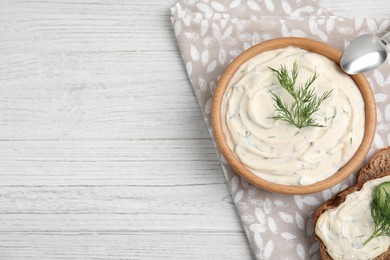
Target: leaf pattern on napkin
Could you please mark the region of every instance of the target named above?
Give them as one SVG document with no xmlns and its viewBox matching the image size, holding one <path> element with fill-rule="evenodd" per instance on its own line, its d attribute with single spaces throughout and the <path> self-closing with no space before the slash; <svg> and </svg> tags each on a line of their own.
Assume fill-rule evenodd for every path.
<svg viewBox="0 0 390 260">
<path fill-rule="evenodd" d="M 204 0 L 181 0 L 171 9 L 173 26 L 189 78 L 199 103 L 212 138 L 213 134 L 210 124 L 210 117 L 213 92 L 220 76 L 231 61 L 246 49 L 262 41 L 277 37 L 294 36 L 306 37 L 326 42 L 342 50 L 354 38 L 364 33 L 382 34 L 390 29 L 390 19 L 355 18 L 338 18 L 322 8 L 313 0 L 235 0 L 231 1 L 223 0 L 216 1 Z M 342 183 L 322 192 L 314 194 L 293 196 L 272 193 L 258 188 L 250 184 L 234 172 L 222 155 L 218 152 L 223 172 L 228 181 L 230 190 L 254 253 L 257 259 L 319 259 L 319 247 L 314 238 L 313 215 L 317 207 L 334 194 L 354 183 L 356 177 L 352 176 Z M 390 107 L 389 103 L 390 87 L 390 63 L 388 59 L 382 67 L 366 74 L 374 92 L 378 107 L 378 125 L 373 146 L 369 155 L 375 150 L 390 145 Z"/>
</svg>

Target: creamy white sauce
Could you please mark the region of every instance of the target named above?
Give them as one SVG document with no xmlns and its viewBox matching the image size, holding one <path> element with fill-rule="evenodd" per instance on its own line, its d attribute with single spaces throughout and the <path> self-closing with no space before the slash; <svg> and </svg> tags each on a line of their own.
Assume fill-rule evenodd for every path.
<svg viewBox="0 0 390 260">
<path fill-rule="evenodd" d="M 372 259 L 387 251 L 390 245 L 390 237 L 386 236 L 382 236 L 375 238 L 363 246 L 364 241 L 371 236 L 374 230 L 374 225 L 370 210 L 370 202 L 373 198 L 375 189 L 379 184 L 390 180 L 390 175 L 382 178 L 366 182 L 361 190 L 352 193 L 345 197 L 345 201 L 336 208 L 330 209 L 324 212 L 319 218 L 316 225 L 315 231 L 318 237 L 322 240 L 326 247 L 329 254 L 334 260 L 341 259 L 345 260 L 350 259 Z"/>
<path fill-rule="evenodd" d="M 242 65 L 236 73 L 229 85 L 222 103 L 222 124 L 229 147 L 238 159 L 250 170 L 255 174 L 268 181 L 281 184 L 294 185 L 308 185 L 324 179 L 332 175 L 352 157 L 358 148 L 363 138 L 364 132 L 364 103 L 360 92 L 354 81 L 347 75 L 341 71 L 337 64 L 323 56 L 296 47 L 289 47 L 262 53 Z M 318 122 L 326 127 L 304 127 L 299 129 L 288 123 L 270 118 L 277 115 L 270 91 L 280 95 L 284 100 L 292 101 L 287 93 L 280 85 L 275 75 L 269 67 L 279 69 L 282 64 L 290 68 L 295 60 L 299 64 L 300 71 L 297 82 L 302 85 L 316 71 L 319 76 L 312 86 L 317 94 L 321 95 L 326 91 L 333 89 L 331 96 L 323 102 L 318 112 L 314 114 Z"/>
</svg>

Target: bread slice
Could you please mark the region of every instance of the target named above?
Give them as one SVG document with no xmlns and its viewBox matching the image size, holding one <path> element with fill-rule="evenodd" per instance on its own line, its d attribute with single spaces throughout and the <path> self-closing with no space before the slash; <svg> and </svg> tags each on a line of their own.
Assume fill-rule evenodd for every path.
<svg viewBox="0 0 390 260">
<path fill-rule="evenodd" d="M 320 206 L 317 210 L 314 216 L 314 226 L 316 226 L 317 221 L 320 215 L 327 210 L 336 207 L 342 203 L 347 195 L 353 192 L 361 189 L 365 182 L 374 179 L 379 178 L 390 175 L 390 146 L 379 150 L 371 157 L 369 161 L 360 171 L 357 179 L 357 183 L 353 186 L 346 189 L 337 194 Z M 315 236 L 320 245 L 320 254 L 323 260 L 332 260 L 332 259 L 327 252 L 324 244 L 319 237 Z M 390 246 L 388 251 L 375 258 L 375 260 L 390 260 Z"/>
</svg>

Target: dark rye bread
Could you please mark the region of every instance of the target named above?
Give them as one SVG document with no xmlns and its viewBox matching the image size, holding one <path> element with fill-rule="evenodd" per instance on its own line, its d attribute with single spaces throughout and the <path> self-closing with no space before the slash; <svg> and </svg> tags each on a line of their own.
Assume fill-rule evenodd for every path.
<svg viewBox="0 0 390 260">
<path fill-rule="evenodd" d="M 320 215 L 327 210 L 336 207 L 342 203 L 347 195 L 353 192 L 361 189 L 365 182 L 374 179 L 390 175 L 390 146 L 379 150 L 372 156 L 368 162 L 360 171 L 358 176 L 357 183 L 353 186 L 346 189 L 337 194 L 327 201 L 318 208 L 314 217 L 314 226 L 316 226 L 317 221 Z M 332 260 L 332 259 L 327 252 L 325 246 L 319 237 L 315 236 L 320 245 L 320 255 L 323 260 Z M 375 260 L 390 260 L 390 246 L 388 251 L 375 258 Z"/>
</svg>

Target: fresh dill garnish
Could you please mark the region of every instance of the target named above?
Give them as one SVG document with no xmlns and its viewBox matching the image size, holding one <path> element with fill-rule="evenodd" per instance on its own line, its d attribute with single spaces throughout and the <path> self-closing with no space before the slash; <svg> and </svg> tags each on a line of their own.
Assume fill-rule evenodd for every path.
<svg viewBox="0 0 390 260">
<path fill-rule="evenodd" d="M 299 72 L 299 67 L 296 61 L 294 61 L 292 70 L 290 72 L 285 65 L 281 65 L 279 70 L 269 67 L 276 75 L 281 86 L 289 93 L 293 100 L 292 104 L 289 106 L 286 102 L 282 100 L 280 96 L 271 91 L 271 93 L 275 102 L 274 107 L 278 114 L 272 118 L 290 123 L 300 129 L 301 128 L 306 126 L 319 127 L 323 127 L 323 125 L 317 123 L 315 119 L 311 116 L 319 110 L 321 103 L 331 95 L 332 90 L 324 92 L 320 97 L 314 92 L 314 88 L 311 88 L 312 83 L 320 76 L 315 72 L 311 77 L 309 77 L 305 83 L 296 87 L 296 82 Z"/>
<path fill-rule="evenodd" d="M 362 244 L 365 245 L 368 243 L 374 238 L 380 236 L 390 236 L 390 182 L 386 182 L 381 184 L 376 188 L 374 197 L 370 204 L 371 208 L 371 215 L 373 219 L 375 227 L 373 234 Z"/>
</svg>

